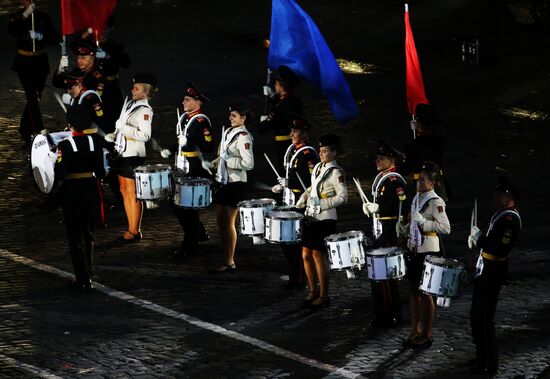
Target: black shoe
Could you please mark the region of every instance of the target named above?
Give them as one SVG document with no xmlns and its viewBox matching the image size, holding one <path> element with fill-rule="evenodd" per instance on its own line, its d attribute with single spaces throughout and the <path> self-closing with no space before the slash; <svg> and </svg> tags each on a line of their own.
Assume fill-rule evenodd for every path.
<svg viewBox="0 0 550 379">
<path fill-rule="evenodd" d="M 211 273 L 216 274 L 222 274 L 233 273 L 237 272 L 236 267 L 234 263 L 230 265 L 225 264 L 216 269 L 212 270 Z"/>
<path fill-rule="evenodd" d="M 122 236 L 118 237 L 118 240 L 122 242 L 138 242 L 142 240 L 142 234 L 143 233 L 139 232 L 136 234 L 134 234 L 129 231 L 126 231 Z M 132 236 L 131 238 L 126 238 L 126 234 L 127 236 L 128 234 Z"/>
<path fill-rule="evenodd" d="M 205 230 L 204 233 L 199 234 L 198 238 L 198 242 L 205 242 L 209 240 L 209 236 L 207 232 Z"/>
<path fill-rule="evenodd" d="M 303 301 L 303 306 L 306 307 L 310 307 L 311 303 L 316 300 L 319 296 L 319 292 L 317 291 L 310 291 L 308 295 Z"/>
<path fill-rule="evenodd" d="M 498 368 L 488 368 L 482 365 L 478 365 L 476 366 L 475 366 L 470 369 L 470 373 L 473 375 L 492 376 L 496 375 L 498 370 Z"/>
<path fill-rule="evenodd" d="M 413 340 L 409 345 L 411 348 L 416 349 L 426 349 L 432 346 L 433 342 L 433 338 L 420 337 L 418 338 Z"/>
<path fill-rule="evenodd" d="M 331 302 L 331 298 L 327 296 L 328 297 L 318 297 L 318 298 L 311 302 L 310 307 L 313 310 L 317 310 L 328 307 L 329 306 Z"/>
<path fill-rule="evenodd" d="M 189 249 L 179 248 L 172 253 L 172 257 L 175 259 L 179 259 L 193 255 L 197 252 L 194 250 Z"/>
<path fill-rule="evenodd" d="M 70 282 L 69 287 L 72 289 L 81 292 L 87 292 L 91 290 L 93 288 L 90 280 L 82 282 L 80 281 L 75 281 L 77 280 Z"/>
</svg>

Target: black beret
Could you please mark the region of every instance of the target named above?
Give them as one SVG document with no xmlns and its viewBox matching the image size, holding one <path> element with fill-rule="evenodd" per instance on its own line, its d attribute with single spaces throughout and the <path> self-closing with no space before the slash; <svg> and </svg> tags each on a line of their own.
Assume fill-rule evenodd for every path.
<svg viewBox="0 0 550 379">
<path fill-rule="evenodd" d="M 70 107 L 67 111 L 66 118 L 71 127 L 79 131 L 81 131 L 89 128 L 92 122 L 92 114 L 90 108 L 83 104 L 77 104 Z"/>
<path fill-rule="evenodd" d="M 196 87 L 192 81 L 188 81 L 187 84 L 187 88 L 185 91 L 184 96 L 190 97 L 205 103 L 210 101 L 210 99 L 200 92 L 197 87 Z"/>
<path fill-rule="evenodd" d="M 337 150 L 341 149 L 340 148 L 340 137 L 334 134 L 325 134 L 319 137 L 319 147 L 331 147 Z"/>
<path fill-rule="evenodd" d="M 97 47 L 93 42 L 93 41 L 86 39 L 77 39 L 71 43 L 71 49 L 74 53 L 76 55 L 95 55 L 97 48 Z"/>
<path fill-rule="evenodd" d="M 389 145 L 385 142 L 381 140 L 380 139 L 378 149 L 376 154 L 397 159 L 402 159 L 402 154 Z"/>
<path fill-rule="evenodd" d="M 435 162 L 431 161 L 425 161 L 422 166 L 422 171 L 423 171 L 430 174 L 437 174 L 438 176 L 441 175 L 441 170 L 440 168 Z"/>
<path fill-rule="evenodd" d="M 250 113 L 251 111 L 251 107 L 248 101 L 247 101 L 243 99 L 236 99 L 231 102 L 229 106 L 229 110 L 231 111 L 235 111 L 241 114 Z"/>
<path fill-rule="evenodd" d="M 85 72 L 77 68 L 76 68 L 68 72 L 63 74 L 63 80 L 65 84 L 66 88 L 70 88 L 77 83 L 82 83 L 83 80 L 86 74 Z"/>
<path fill-rule="evenodd" d="M 295 74 L 293 70 L 288 67 L 284 65 L 281 65 L 275 73 L 275 80 L 277 80 L 282 81 L 286 83 L 292 88 L 296 86 L 300 83 L 300 81 L 299 77 Z"/>
<path fill-rule="evenodd" d="M 134 75 L 133 80 L 132 78 L 133 83 L 148 84 L 152 86 L 152 87 L 156 89 L 157 87 L 157 81 L 156 77 L 152 74 L 148 73 L 138 73 Z"/>
<path fill-rule="evenodd" d="M 307 131 L 311 130 L 311 124 L 306 121 L 303 117 L 296 113 L 292 112 L 288 114 L 289 118 L 290 126 L 291 129 L 297 129 Z"/>
<path fill-rule="evenodd" d="M 514 200 L 519 200 L 521 199 L 521 195 L 519 193 L 512 185 L 504 176 L 499 176 L 498 179 L 497 183 L 495 186 L 495 190 L 502 192 L 514 198 Z"/>
</svg>

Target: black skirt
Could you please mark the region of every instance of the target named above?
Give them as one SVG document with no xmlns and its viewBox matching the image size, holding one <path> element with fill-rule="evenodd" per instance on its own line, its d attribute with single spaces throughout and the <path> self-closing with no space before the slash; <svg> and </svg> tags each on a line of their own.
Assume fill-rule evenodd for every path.
<svg viewBox="0 0 550 379">
<path fill-rule="evenodd" d="M 418 288 L 424 269 L 424 263 L 425 259 L 428 255 L 437 256 L 441 256 L 441 252 L 430 252 L 420 253 L 406 252 L 406 263 L 407 271 L 405 277 L 413 284 Z"/>
<path fill-rule="evenodd" d="M 116 166 L 114 168 L 117 174 L 118 175 L 126 178 L 133 179 L 135 178 L 134 172 L 134 168 L 142 165 L 146 162 L 144 157 L 131 156 L 133 157 L 126 157 L 118 158 Z"/>
<path fill-rule="evenodd" d="M 314 221 L 310 218 L 305 218 L 302 224 L 302 240 L 301 245 L 307 248 L 323 252 L 326 252 L 326 246 L 324 238 L 329 235 L 334 234 L 336 229 L 336 220 L 318 220 Z"/>
<path fill-rule="evenodd" d="M 214 190 L 212 202 L 215 204 L 237 208 L 237 204 L 242 201 L 247 199 L 247 193 L 248 187 L 246 182 L 234 182 L 228 183 L 224 185 L 220 185 L 217 189 Z"/>
</svg>

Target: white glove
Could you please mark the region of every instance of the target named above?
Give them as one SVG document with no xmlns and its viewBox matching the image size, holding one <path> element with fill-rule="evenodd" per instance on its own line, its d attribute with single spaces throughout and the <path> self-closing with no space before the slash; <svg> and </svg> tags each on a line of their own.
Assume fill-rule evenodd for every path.
<svg viewBox="0 0 550 379">
<path fill-rule="evenodd" d="M 69 64 L 68 55 L 62 55 L 59 63 L 58 70 L 59 72 L 63 72 L 68 68 Z"/>
<path fill-rule="evenodd" d="M 29 15 L 33 13 L 35 8 L 35 4 L 34 3 L 30 3 L 29 5 L 22 14 L 25 19 L 29 17 Z"/>
<path fill-rule="evenodd" d="M 169 158 L 171 155 L 172 154 L 170 150 L 168 149 L 162 149 L 160 152 L 161 157 L 165 159 Z"/>
<path fill-rule="evenodd" d="M 278 184 L 283 187 L 288 187 L 288 180 L 286 178 L 282 177 L 278 177 L 277 180 L 278 180 Z"/>
<path fill-rule="evenodd" d="M 105 59 L 107 54 L 106 53 L 105 51 L 100 48 L 96 51 L 95 57 L 96 55 L 96 58 L 101 59 Z"/>
<path fill-rule="evenodd" d="M 41 40 L 43 39 L 43 34 L 39 32 L 37 32 L 33 30 L 29 30 L 29 34 L 31 39 L 35 39 L 40 41 Z"/>
<path fill-rule="evenodd" d="M 260 118 L 260 122 L 262 122 L 268 120 L 269 116 L 267 115 L 261 115 Z"/>
<path fill-rule="evenodd" d="M 419 212 L 416 212 L 413 217 L 413 220 L 419 224 L 422 225 L 426 220 L 424 216 Z"/>
<path fill-rule="evenodd" d="M 273 96 L 274 93 L 272 88 L 269 86 L 263 86 L 263 93 L 265 96 L 269 96 L 269 97 Z"/>
<path fill-rule="evenodd" d="M 472 226 L 471 229 L 470 234 L 468 237 L 468 245 L 470 249 L 472 249 L 477 246 L 477 243 L 482 233 L 480 229 L 476 226 Z"/>
<path fill-rule="evenodd" d="M 40 134 L 45 136 L 45 135 L 49 134 L 49 133 L 48 129 L 42 129 L 40 132 Z"/>
<path fill-rule="evenodd" d="M 281 193 L 283 190 L 283 186 L 281 184 L 277 184 L 273 186 L 271 190 L 274 193 Z"/>
<path fill-rule="evenodd" d="M 105 137 L 104 137 L 107 142 L 114 143 L 116 139 L 116 133 L 108 133 L 110 134 L 106 134 Z"/>
<path fill-rule="evenodd" d="M 208 172 L 212 175 L 212 171 L 211 170 L 214 166 L 215 165 L 211 162 L 207 160 L 203 160 L 201 163 L 202 168 Z"/>
<path fill-rule="evenodd" d="M 68 93 L 64 93 L 62 96 L 62 102 L 67 105 L 69 105 L 71 104 L 72 96 Z"/>
<path fill-rule="evenodd" d="M 52 164 L 56 165 L 55 164 L 57 160 L 57 154 L 53 152 L 48 152 L 48 157 L 52 163 Z"/>
<path fill-rule="evenodd" d="M 379 209 L 379 205 L 378 204 L 373 202 L 368 202 L 370 203 L 364 203 L 363 206 L 363 211 L 366 216 L 367 214 L 367 217 L 370 217 L 371 214 L 377 213 Z"/>
<path fill-rule="evenodd" d="M 187 138 L 184 134 L 180 134 L 178 138 L 178 142 L 179 146 L 183 147 L 184 146 L 187 144 Z"/>
</svg>

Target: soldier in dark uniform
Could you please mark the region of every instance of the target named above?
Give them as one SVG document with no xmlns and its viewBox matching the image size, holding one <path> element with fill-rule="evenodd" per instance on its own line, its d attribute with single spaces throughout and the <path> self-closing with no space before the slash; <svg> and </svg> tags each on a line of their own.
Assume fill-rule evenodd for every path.
<svg viewBox="0 0 550 379">
<path fill-rule="evenodd" d="M 404 179 L 397 171 L 397 165 L 401 158 L 401 154 L 384 142 L 380 141 L 375 163 L 379 173 L 374 180 L 372 187 L 373 202 L 363 204 L 363 212 L 368 216 L 372 216 L 373 226 L 374 248 L 398 246 L 398 240 L 396 230 L 396 225 L 401 212 L 404 213 L 407 208 L 403 203 L 406 199 L 405 189 L 406 183 Z M 376 326 L 387 327 L 396 325 L 401 319 L 401 308 L 398 281 L 389 281 L 371 281 L 372 294 L 374 305 L 375 318 L 372 323 Z"/>
<path fill-rule="evenodd" d="M 202 111 L 202 105 L 208 102 L 209 98 L 202 94 L 190 80 L 182 102 L 185 113 L 178 120 L 180 126 L 179 130 L 177 154 L 177 175 L 181 176 L 210 178 L 212 173 L 203 168 L 203 161 L 210 158 L 210 154 L 214 153 L 215 147 L 212 134 L 212 126 L 210 121 Z M 208 235 L 203 224 L 200 219 L 198 210 L 190 209 L 184 209 L 174 206 L 174 210 L 177 218 L 184 231 L 184 239 L 181 244 L 181 248 L 175 252 L 175 257 L 181 257 L 186 254 L 191 254 L 195 253 L 199 243 L 208 240 Z"/>
<path fill-rule="evenodd" d="M 481 250 L 480 255 L 477 263 L 470 316 L 472 334 L 476 350 L 476 357 L 471 361 L 472 367 L 472 373 L 495 375 L 498 369 L 498 355 L 494 323 L 494 316 L 496 311 L 499 293 L 502 285 L 507 282 L 508 262 L 508 257 L 519 236 L 522 226 L 520 215 L 516 209 L 515 201 L 520 199 L 519 192 L 503 177 L 499 177 L 498 183 L 495 187 L 494 198 L 494 203 L 497 210 L 491 218 L 487 232 L 483 235 L 477 226 L 473 226 L 468 241 L 470 247 L 478 246 Z"/>
<path fill-rule="evenodd" d="M 412 140 L 405 145 L 405 154 L 406 158 L 404 164 L 403 171 L 409 174 L 413 180 L 410 184 L 410 193 L 413 194 L 416 190 L 416 181 L 418 178 L 424 162 L 429 161 L 436 163 L 439 167 L 443 167 L 443 164 L 446 145 L 445 141 L 442 136 L 434 133 L 433 126 L 437 123 L 438 119 L 431 105 L 421 103 L 416 106 L 415 110 L 416 138 Z M 436 189 L 436 192 L 444 201 L 448 201 L 450 196 L 450 190 L 446 181 L 442 175 L 440 183 Z M 441 175 L 444 174 L 442 169 Z"/>
<path fill-rule="evenodd" d="M 86 73 L 83 79 L 83 86 L 89 90 L 93 90 L 101 97 L 103 96 L 105 87 L 105 78 L 97 64 L 95 56 L 97 49 L 96 45 L 89 39 L 79 39 L 71 42 L 71 48 L 76 57 L 76 68 Z M 61 61 L 60 65 L 54 74 L 52 81 L 53 85 L 58 88 L 65 88 L 64 78 L 65 80 L 64 69 L 67 69 Z"/>
<path fill-rule="evenodd" d="M 286 66 L 280 66 L 275 75 L 274 83 L 275 93 L 271 100 L 272 102 L 271 112 L 266 116 L 262 116 L 262 120 L 258 126 L 258 130 L 261 134 L 274 133 L 274 153 L 276 156 L 273 163 L 278 166 L 282 166 L 284 156 L 290 140 L 290 124 L 291 118 L 290 113 L 303 114 L 303 108 L 302 101 L 292 93 L 295 87 L 299 84 L 300 80 L 292 70 Z"/>
<path fill-rule="evenodd" d="M 105 126 L 105 118 L 103 108 L 102 100 L 96 91 L 87 89 L 84 84 L 85 72 L 78 69 L 73 69 L 70 73 L 63 74 L 65 86 L 71 98 L 69 104 L 71 107 L 80 104 L 85 105 L 90 111 L 93 116 L 93 123 L 106 133 Z"/>
<path fill-rule="evenodd" d="M 308 122 L 299 115 L 291 113 L 290 134 L 292 143 L 287 149 L 284 158 L 285 177 L 279 178 L 279 183 L 272 188 L 273 193 L 280 193 L 284 191 L 283 200 L 284 205 L 293 207 L 304 191 L 303 184 L 307 189 L 311 184 L 311 176 L 314 165 L 320 161 L 316 149 L 308 145 L 308 137 L 311 126 Z M 304 270 L 300 244 L 289 244 L 287 245 L 282 245 L 282 249 L 289 266 L 289 280 L 281 287 L 284 289 L 294 289 L 303 288 L 305 283 L 305 274 Z"/>
<path fill-rule="evenodd" d="M 85 131 L 91 127 L 92 115 L 86 106 L 79 104 L 68 109 L 67 120 L 73 136 L 58 143 L 58 154 L 55 169 L 56 179 L 61 182 L 61 194 L 63 201 L 63 212 L 70 252 L 75 275 L 74 287 L 83 290 L 91 290 L 92 266 L 92 258 L 94 243 L 94 230 L 101 201 L 100 179 L 105 175 L 103 160 L 103 138 L 95 134 L 86 134 Z"/>
<path fill-rule="evenodd" d="M 16 40 L 17 52 L 11 68 L 17 73 L 24 90 L 27 102 L 21 118 L 19 130 L 21 137 L 26 143 L 30 143 L 31 135 L 43 129 L 43 123 L 39 103 L 49 70 L 48 58 L 45 48 L 46 43 L 58 44 L 61 38 L 54 28 L 50 16 L 46 13 L 35 9 L 35 5 L 29 0 L 21 0 L 23 8 L 11 15 L 8 25 L 8 33 Z"/>
</svg>

